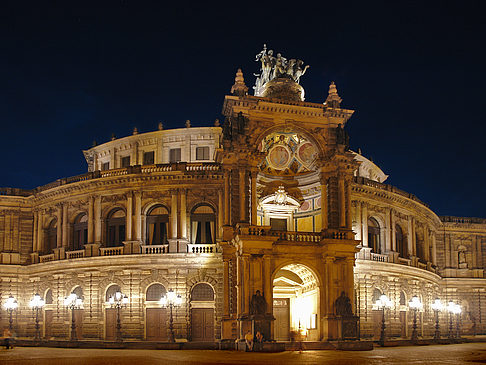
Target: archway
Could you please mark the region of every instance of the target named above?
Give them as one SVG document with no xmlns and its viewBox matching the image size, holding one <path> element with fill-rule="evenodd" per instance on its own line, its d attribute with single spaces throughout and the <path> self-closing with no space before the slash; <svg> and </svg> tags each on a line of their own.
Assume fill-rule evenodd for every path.
<svg viewBox="0 0 486 365">
<path fill-rule="evenodd" d="M 109 307 L 109 298 L 115 295 L 116 292 L 121 292 L 120 286 L 116 284 L 111 284 L 107 289 L 105 295 L 105 340 L 115 340 L 116 336 L 116 309 Z"/>
<path fill-rule="evenodd" d="M 309 341 L 319 341 L 319 288 L 317 278 L 308 267 L 300 264 L 290 264 L 283 267 L 276 272 L 273 282 L 273 314 L 275 318 L 274 327 L 274 338 L 278 341 L 288 341 L 293 339 L 302 338 Z"/>
<path fill-rule="evenodd" d="M 214 341 L 214 320 L 215 295 L 213 288 L 208 283 L 198 283 L 193 288 L 191 292 L 191 335 L 192 341 Z"/>
<path fill-rule="evenodd" d="M 159 302 L 162 297 L 166 295 L 166 289 L 161 283 L 153 283 L 146 289 L 146 299 L 145 303 L 146 309 L 146 339 L 150 341 L 167 341 L 168 337 L 167 328 L 167 310 L 160 306 Z"/>
</svg>

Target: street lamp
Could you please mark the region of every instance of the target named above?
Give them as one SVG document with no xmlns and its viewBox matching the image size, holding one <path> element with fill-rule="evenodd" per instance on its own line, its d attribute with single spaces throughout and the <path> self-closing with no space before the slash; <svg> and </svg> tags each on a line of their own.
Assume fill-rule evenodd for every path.
<svg viewBox="0 0 486 365">
<path fill-rule="evenodd" d="M 443 304 L 439 298 L 436 298 L 434 302 L 433 302 L 431 306 L 434 311 L 435 315 L 435 325 L 434 340 L 439 340 L 440 338 L 439 316 L 439 312 L 443 310 L 444 308 Z"/>
<path fill-rule="evenodd" d="M 5 310 L 6 309 L 9 314 L 9 328 L 11 332 L 13 329 L 13 311 L 17 309 L 18 308 L 18 304 L 16 299 L 11 295 L 7 299 L 4 305 Z"/>
<path fill-rule="evenodd" d="M 45 303 L 45 301 L 41 298 L 39 294 L 36 293 L 31 300 L 30 299 L 29 305 L 35 313 L 35 340 L 40 340 L 40 335 L 39 316 L 39 311 L 44 307 Z"/>
<path fill-rule="evenodd" d="M 454 338 L 453 327 L 453 315 L 456 314 L 457 316 L 456 337 L 459 338 L 459 315 L 462 311 L 461 307 L 459 304 L 455 304 L 453 301 L 449 301 L 447 308 L 450 314 L 449 331 L 449 338 L 452 339 Z"/>
<path fill-rule="evenodd" d="M 417 326 L 417 311 L 422 309 L 423 305 L 420 300 L 418 296 L 414 295 L 411 299 L 409 303 L 409 307 L 412 309 L 414 314 L 412 335 L 411 340 L 413 341 L 417 341 L 418 339 Z"/>
<path fill-rule="evenodd" d="M 385 327 L 386 329 L 385 320 L 385 309 L 389 309 L 393 306 L 393 302 L 384 294 L 382 294 L 379 299 L 376 300 L 375 304 L 378 309 L 382 310 L 382 320 L 380 338 L 380 342 L 381 346 L 384 346 L 385 338 Z"/>
<path fill-rule="evenodd" d="M 82 299 L 78 297 L 75 293 L 71 293 L 69 296 L 64 299 L 64 304 L 69 310 L 70 308 L 72 312 L 71 333 L 71 341 L 77 341 L 76 325 L 75 316 L 75 310 L 77 309 L 81 309 L 83 304 L 83 303 Z"/>
<path fill-rule="evenodd" d="M 128 302 L 128 297 L 120 292 L 118 291 L 113 295 L 109 297 L 109 303 L 111 307 L 116 309 L 117 316 L 116 333 L 116 341 L 122 341 L 121 325 L 120 312 L 122 307 L 126 307 L 126 306 Z"/>
<path fill-rule="evenodd" d="M 181 306 L 182 302 L 182 298 L 180 295 L 176 295 L 176 293 L 171 289 L 170 288 L 166 295 L 161 298 L 159 302 L 164 308 L 169 308 L 170 310 L 169 327 L 171 336 L 170 337 L 170 342 L 175 342 L 175 339 L 173 323 L 173 307 L 177 307 Z"/>
</svg>

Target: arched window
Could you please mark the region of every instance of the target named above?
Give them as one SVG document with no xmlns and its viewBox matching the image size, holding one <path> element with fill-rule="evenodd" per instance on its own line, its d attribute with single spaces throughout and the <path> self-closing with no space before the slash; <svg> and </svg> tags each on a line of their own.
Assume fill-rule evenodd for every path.
<svg viewBox="0 0 486 365">
<path fill-rule="evenodd" d="M 116 284 L 113 284 L 109 286 L 106 292 L 106 296 L 105 299 L 107 303 L 112 295 L 113 297 L 116 292 L 121 292 L 121 290 L 120 286 Z"/>
<path fill-rule="evenodd" d="M 195 285 L 191 293 L 191 300 L 194 301 L 213 301 L 214 299 L 214 291 L 212 287 L 208 284 L 204 283 L 200 283 L 200 284 Z"/>
<path fill-rule="evenodd" d="M 46 230 L 46 238 L 44 254 L 48 254 L 52 253 L 53 249 L 57 247 L 57 220 L 53 219 L 49 224 L 48 228 Z"/>
<path fill-rule="evenodd" d="M 193 211 L 191 215 L 191 226 L 192 230 L 191 234 L 193 243 L 203 243 L 201 244 L 215 243 L 215 215 L 214 211 L 210 206 L 206 205 L 198 205 Z"/>
<path fill-rule="evenodd" d="M 48 289 L 45 294 L 45 304 L 53 304 L 52 290 L 50 289 Z"/>
<path fill-rule="evenodd" d="M 420 262 L 425 263 L 426 263 L 425 255 L 424 242 L 423 237 L 417 233 L 416 234 L 416 254 Z"/>
<path fill-rule="evenodd" d="M 400 302 L 399 300 L 400 305 L 404 306 L 407 305 L 406 300 L 405 294 L 402 290 L 400 293 Z"/>
<path fill-rule="evenodd" d="M 72 294 L 76 294 L 78 298 L 84 299 L 82 287 L 78 286 L 72 291 Z"/>
<path fill-rule="evenodd" d="M 371 252 L 381 254 L 380 229 L 380 227 L 378 223 L 375 218 L 370 217 L 368 220 L 368 246 L 372 249 Z"/>
<path fill-rule="evenodd" d="M 146 225 L 147 229 L 146 240 L 147 244 L 152 245 L 159 245 L 168 243 L 168 225 L 169 217 L 167 209 L 161 205 L 156 205 L 150 209 L 150 210 L 147 214 Z"/>
<path fill-rule="evenodd" d="M 118 208 L 111 211 L 108 216 L 107 221 L 107 231 L 106 236 L 107 247 L 112 247 L 121 246 L 123 241 L 125 240 L 125 226 L 126 222 L 124 210 Z"/>
<path fill-rule="evenodd" d="M 395 237 L 396 245 L 397 253 L 398 251 L 400 257 L 404 258 L 408 258 L 408 254 L 407 243 L 405 239 L 405 237 L 401 228 L 400 225 L 396 224 L 395 229 Z"/>
<path fill-rule="evenodd" d="M 146 301 L 159 301 L 162 297 L 166 295 L 166 290 L 164 286 L 158 283 L 156 283 L 149 286 L 146 291 Z"/>
<path fill-rule="evenodd" d="M 382 293 L 380 289 L 376 288 L 374 288 L 373 291 L 372 298 L 372 302 L 373 304 L 381 297 Z"/>
<path fill-rule="evenodd" d="M 73 226 L 73 243 L 72 250 L 78 250 L 83 249 L 85 244 L 87 243 L 88 237 L 88 233 L 87 222 L 88 218 L 86 214 L 82 213 L 82 214 L 78 215 L 75 220 Z"/>
</svg>

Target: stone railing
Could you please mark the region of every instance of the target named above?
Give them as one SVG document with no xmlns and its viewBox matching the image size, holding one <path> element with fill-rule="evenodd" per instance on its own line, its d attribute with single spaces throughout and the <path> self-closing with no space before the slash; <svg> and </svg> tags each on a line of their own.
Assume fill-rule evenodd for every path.
<svg viewBox="0 0 486 365">
<path fill-rule="evenodd" d="M 84 250 L 66 251 L 66 259 L 74 259 L 81 258 L 85 257 L 85 250 L 83 249 Z"/>
<path fill-rule="evenodd" d="M 445 216 L 439 216 L 440 220 L 445 223 L 452 223 L 471 224 L 486 224 L 486 218 L 466 217 Z"/>
<path fill-rule="evenodd" d="M 188 244 L 187 247 L 187 252 L 189 253 L 202 254 L 207 254 L 216 253 L 217 251 L 217 245 L 213 244 Z"/>
<path fill-rule="evenodd" d="M 423 202 L 419 199 L 413 194 L 408 193 L 391 185 L 386 184 L 377 182 L 363 177 L 355 176 L 353 181 L 357 184 L 368 186 L 382 190 L 388 191 L 405 197 L 409 199 L 413 200 L 429 208 L 429 205 Z"/>
<path fill-rule="evenodd" d="M 239 228 L 239 234 L 246 234 L 252 236 L 268 236 L 277 237 L 281 241 L 304 242 L 318 243 L 323 239 L 354 239 L 354 234 L 350 231 L 332 230 L 328 230 L 324 232 L 313 232 L 291 231 L 282 231 L 272 230 L 270 226 L 253 226 L 245 227 L 243 226 Z"/>
<path fill-rule="evenodd" d="M 388 255 L 373 253 L 371 251 L 370 256 L 370 257 L 372 261 L 385 262 L 389 262 L 389 258 Z"/>
<path fill-rule="evenodd" d="M 317 243 L 321 241 L 321 232 L 306 232 L 284 231 L 271 231 L 270 229 L 269 234 L 271 236 L 277 236 L 280 241 L 306 242 L 310 242 Z"/>
<path fill-rule="evenodd" d="M 118 246 L 120 247 L 100 247 L 100 255 L 103 256 L 110 256 L 123 255 L 123 251 L 124 247 L 122 246 Z"/>
<path fill-rule="evenodd" d="M 163 245 L 142 245 L 140 246 L 141 252 L 141 254 L 164 254 L 169 252 L 169 246 L 170 245 L 167 244 Z"/>
<path fill-rule="evenodd" d="M 187 163 L 186 168 L 187 171 L 220 171 L 221 169 L 221 164 L 217 163 Z"/>
<path fill-rule="evenodd" d="M 39 256 L 39 262 L 43 263 L 47 262 L 54 261 L 55 258 L 54 254 L 49 254 L 45 255 Z"/>
<path fill-rule="evenodd" d="M 411 260 L 409 259 L 404 258 L 400 257 L 397 258 L 399 264 L 410 266 L 411 264 Z"/>
<path fill-rule="evenodd" d="M 141 169 L 141 173 L 145 173 L 162 172 L 168 172 L 172 171 L 172 165 L 168 164 L 158 164 L 156 165 L 152 165 L 142 166 Z"/>
<path fill-rule="evenodd" d="M 33 191 L 31 190 L 22 189 L 18 188 L 10 188 L 6 187 L 8 188 L 0 188 L 0 196 L 21 196 L 25 197 L 31 195 L 32 195 Z"/>
</svg>

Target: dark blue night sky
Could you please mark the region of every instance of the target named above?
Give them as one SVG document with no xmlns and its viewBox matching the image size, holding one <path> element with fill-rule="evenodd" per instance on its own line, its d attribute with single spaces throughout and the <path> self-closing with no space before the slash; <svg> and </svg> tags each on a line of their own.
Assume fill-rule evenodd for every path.
<svg viewBox="0 0 486 365">
<path fill-rule="evenodd" d="M 290 58 L 301 58 L 312 67 L 302 79 L 307 101 L 324 102 L 330 81 L 336 82 L 344 107 L 357 110 L 347 125 L 353 150 L 359 148 L 390 176 L 387 182 L 416 195 L 440 215 L 475 216 L 486 217 L 485 106 L 486 90 L 485 51 L 486 7 L 482 1 L 321 2 L 316 6 L 305 4 L 227 2 L 223 7 L 209 7 L 207 2 L 181 2 L 181 6 L 168 6 L 162 2 L 126 1 L 75 2 L 5 1 L 0 4 L 0 104 L 2 168 L 0 174 L 0 186 L 31 188 L 64 177 L 84 173 L 87 169 L 81 150 L 91 147 L 93 139 L 103 144 L 114 132 L 117 137 L 128 136 L 136 125 L 140 132 L 154 131 L 161 120 L 166 128 L 183 127 L 187 118 L 196 126 L 209 126 L 220 117 L 224 95 L 229 93 L 237 67 L 242 67 L 248 86 L 252 86 L 259 67 L 254 58 L 264 44 Z"/>
</svg>

